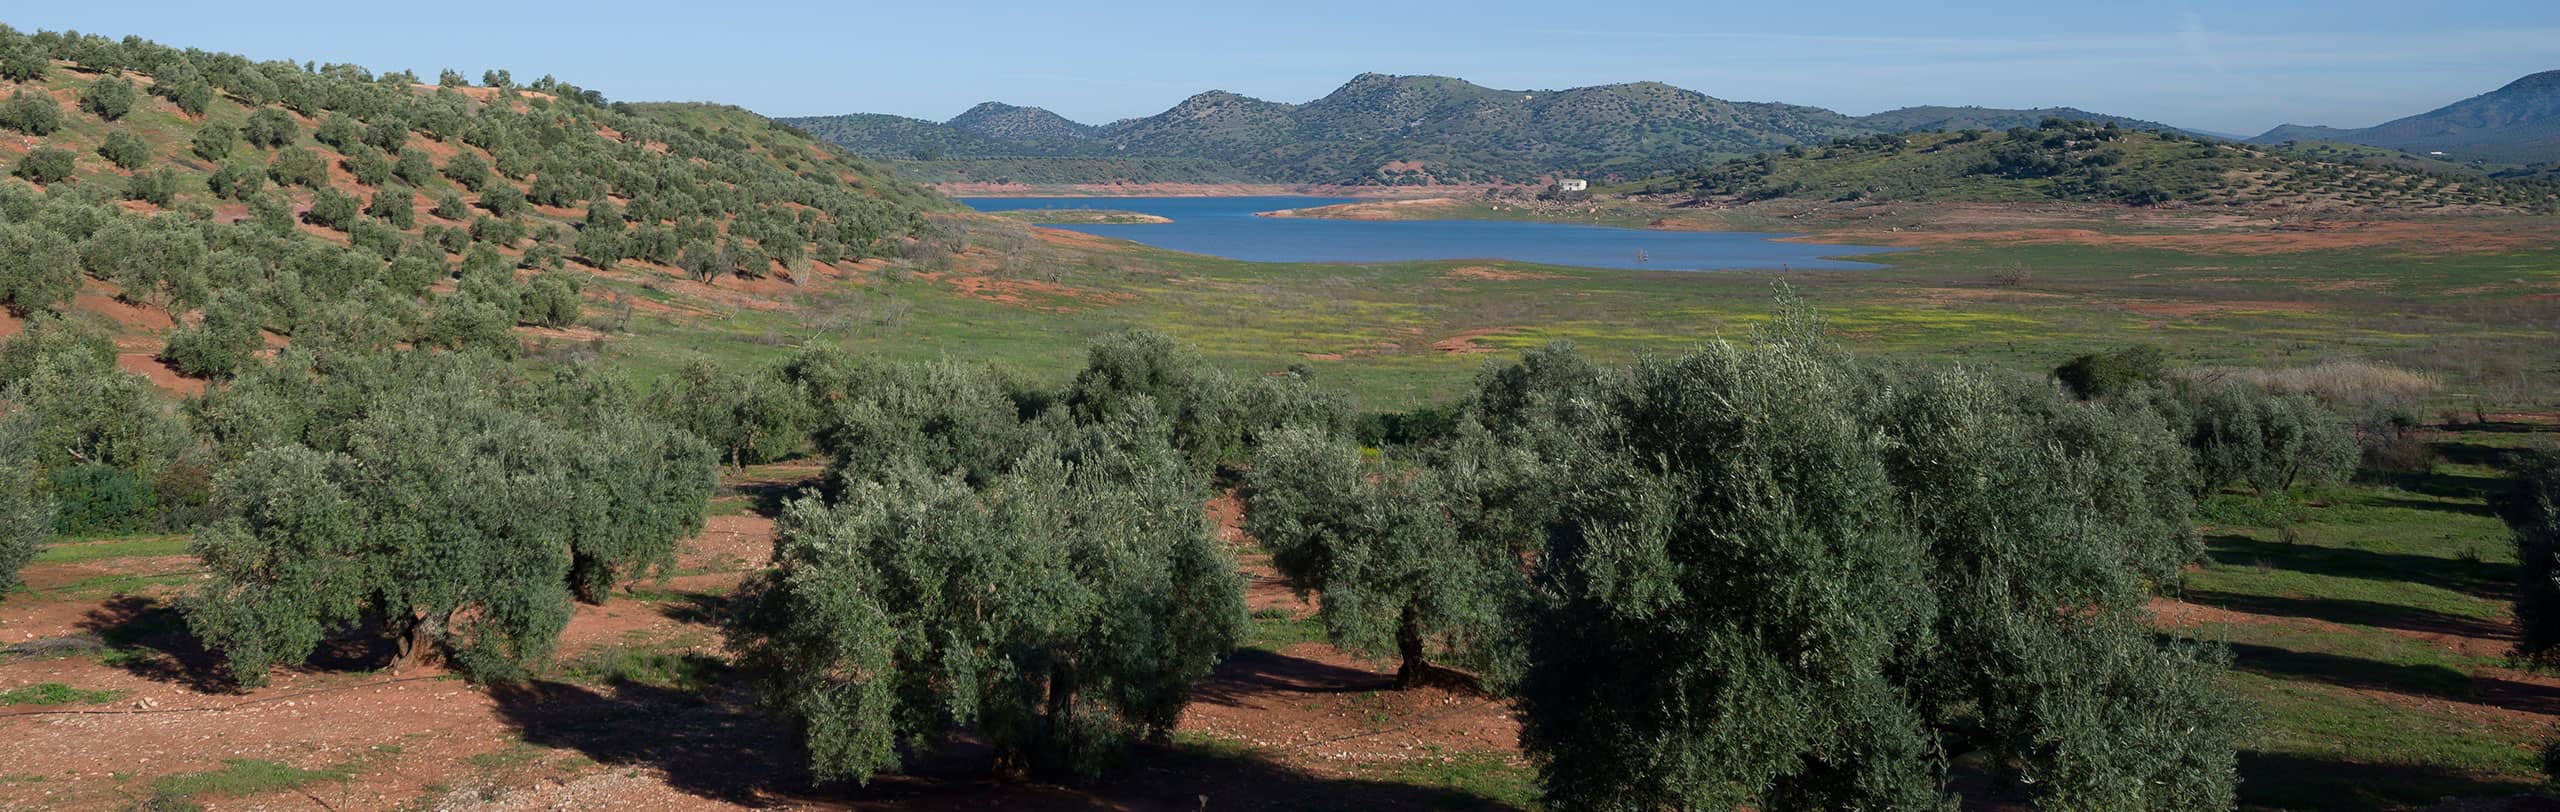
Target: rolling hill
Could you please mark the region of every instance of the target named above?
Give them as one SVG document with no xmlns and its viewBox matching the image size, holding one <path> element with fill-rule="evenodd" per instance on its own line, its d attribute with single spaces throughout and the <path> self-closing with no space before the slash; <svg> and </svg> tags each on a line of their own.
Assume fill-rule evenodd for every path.
<svg viewBox="0 0 2560 812">
<path fill-rule="evenodd" d="M 956 205 L 845 150 L 732 106 L 610 103 L 599 93 L 549 78 L 523 85 L 494 70 L 476 84 L 451 71 L 435 80 L 347 65 L 306 65 L 69 33 L 0 29 L 0 165 L 15 177 L 1 178 L 0 336 L 57 324 L 112 335 L 124 367 L 181 392 L 227 376 L 260 349 L 311 342 L 472 348 L 511 357 L 540 332 L 585 335 L 584 310 L 676 309 L 672 288 L 715 300 L 728 287 L 822 274 L 900 249 L 929 213 Z"/>
<path fill-rule="evenodd" d="M 2050 122 L 2046 126 L 1989 133 L 1978 131 L 1865 136 L 1810 148 L 1799 147 L 1688 172 L 1645 185 L 1644 189 L 1726 201 L 1775 199 L 2009 202 L 2060 200 L 2148 205 L 2169 204 L 2249 206 L 2297 210 L 2359 209 L 2405 211 L 2550 211 L 2560 200 L 2560 184 L 2494 179 L 2440 162 L 2389 161 L 2343 151 L 2294 150 L 2196 139 L 2169 132 L 2146 132 L 2082 122 Z"/>
<path fill-rule="evenodd" d="M 2166 125 L 2072 109 L 1908 108 L 1859 118 L 1808 106 L 1724 100 L 1654 81 L 1546 91 L 1499 90 L 1440 76 L 1394 76 L 1372 73 L 1357 77 L 1324 97 L 1301 104 L 1276 103 L 1218 90 L 1197 94 L 1161 114 L 1100 125 L 1082 125 L 1045 110 L 989 102 L 946 122 L 867 114 L 782 120 L 867 156 L 882 158 L 922 181 L 1132 182 L 1134 165 L 1093 162 L 1093 158 L 1187 161 L 1146 165 L 1159 179 L 1377 185 L 1530 182 L 1560 175 L 1634 179 L 1713 160 L 1867 134 L 1931 129 L 2028 127 L 2055 116 L 2166 130 Z"/>
<path fill-rule="evenodd" d="M 2271 144 L 2298 141 L 2329 141 L 2386 147 L 2420 154 L 2440 152 L 2451 158 L 2510 164 L 2545 163 L 2560 159 L 2560 69 L 2522 77 L 2498 89 L 2429 112 L 2359 129 L 2286 124 L 2251 139 L 2254 143 Z"/>
</svg>

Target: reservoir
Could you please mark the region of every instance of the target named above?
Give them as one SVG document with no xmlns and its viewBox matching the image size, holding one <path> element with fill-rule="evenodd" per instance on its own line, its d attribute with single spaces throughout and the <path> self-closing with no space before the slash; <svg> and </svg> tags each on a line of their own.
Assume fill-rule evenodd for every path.
<svg viewBox="0 0 2560 812">
<path fill-rule="evenodd" d="M 1081 224 L 1048 226 L 1136 242 L 1165 249 L 1256 262 L 1378 263 L 1423 260 L 1494 259 L 1565 266 L 1666 271 L 1760 270 L 1798 269 L 1851 270 L 1883 266 L 1839 258 L 1879 253 L 1889 248 L 1773 241 L 1788 234 L 1648 230 L 1541 222 L 1477 220 L 1381 221 L 1256 217 L 1259 212 L 1353 202 L 1344 198 L 1302 197 L 1141 197 L 1053 198 L 968 198 L 961 201 L 983 212 L 1043 208 L 1121 210 L 1171 218 L 1166 224 Z"/>
</svg>

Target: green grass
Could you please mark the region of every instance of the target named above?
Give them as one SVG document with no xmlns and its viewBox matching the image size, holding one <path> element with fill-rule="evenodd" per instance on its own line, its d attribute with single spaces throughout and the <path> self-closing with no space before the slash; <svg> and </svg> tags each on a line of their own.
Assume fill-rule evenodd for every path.
<svg viewBox="0 0 2560 812">
<path fill-rule="evenodd" d="M 59 682 L 48 682 L 0 691 L 0 706 L 19 705 L 55 706 L 75 704 L 103 704 L 114 701 L 129 692 L 121 690 L 99 690 L 83 689 Z"/>
<path fill-rule="evenodd" d="M 2516 565 L 2505 527 L 2485 513 L 2479 493 L 2496 482 L 2476 466 L 2444 462 L 2425 475 L 2335 489 L 2292 504 L 2266 505 L 2246 497 L 2219 496 L 2206 507 L 2208 559 L 2187 581 L 2182 599 L 2272 619 L 2195 627 L 2181 633 L 2230 644 L 2236 659 L 2229 688 L 2252 706 L 2258 719 L 2242 745 L 2242 805 L 2250 809 L 2388 810 L 2428 806 L 2444 796 L 2500 796 L 2535 791 L 2541 780 L 2536 750 L 2555 733 L 2530 712 L 2532 691 L 2510 681 L 2495 642 L 2466 651 L 2446 643 L 2453 635 L 2495 641 L 2506 634 Z M 2469 432 L 2448 437 L 2439 448 L 2513 443 L 2513 437 Z"/>
<path fill-rule="evenodd" d="M 123 537 L 85 541 L 59 540 L 47 546 L 32 562 L 38 564 L 53 564 L 76 563 L 116 558 L 186 556 L 191 537 L 184 535 Z"/>
<path fill-rule="evenodd" d="M 152 797 L 142 806 L 150 810 L 196 808 L 199 800 L 211 798 L 239 798 L 288 791 L 324 783 L 349 781 L 364 765 L 360 761 L 313 769 L 304 769 L 273 761 L 256 759 L 227 759 L 223 768 L 204 772 L 170 775 L 155 779 L 151 785 Z"/>
<path fill-rule="evenodd" d="M 705 642 L 699 634 L 688 634 L 666 639 L 649 639 L 645 630 L 636 630 L 622 642 L 594 648 L 564 663 L 560 668 L 561 676 L 578 682 L 595 685 L 614 685 L 627 684 L 692 693 L 705 691 L 728 670 L 724 659 L 694 651 Z"/>
<path fill-rule="evenodd" d="M 1409 760 L 1359 765 L 1354 771 L 1363 778 L 1444 790 L 1451 793 L 1453 802 L 1478 798 L 1524 809 L 1539 809 L 1539 790 L 1536 771 L 1521 760 L 1493 752 L 1449 750 L 1431 746 Z"/>
<path fill-rule="evenodd" d="M 1286 612 L 1276 609 L 1264 609 L 1252 613 L 1250 629 L 1240 647 L 1277 653 L 1287 648 L 1303 643 L 1320 643 L 1328 640 L 1322 621 L 1312 616 L 1300 619 L 1291 619 Z"/>
</svg>

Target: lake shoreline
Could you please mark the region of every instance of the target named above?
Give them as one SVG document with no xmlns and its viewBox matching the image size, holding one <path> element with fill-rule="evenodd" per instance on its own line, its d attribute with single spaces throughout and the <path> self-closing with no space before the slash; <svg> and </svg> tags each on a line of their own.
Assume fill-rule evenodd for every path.
<svg viewBox="0 0 2560 812">
<path fill-rule="evenodd" d="M 1126 240 L 1162 249 L 1250 262 L 1367 264 L 1415 261 L 1500 261 L 1574 268 L 1682 272 L 1882 269 L 1890 265 L 1857 259 L 1894 249 L 1821 241 L 1798 231 L 1640 227 L 1634 224 L 1540 217 L 1451 217 L 1430 215 L 1468 206 L 1490 208 L 1490 204 L 1446 198 L 1384 201 L 1295 196 L 1057 198 L 1053 197 L 961 198 L 962 202 L 990 215 L 1011 219 L 1058 220 L 1043 226 Z M 1348 217 L 1304 216 L 1303 212 L 1358 211 L 1366 205 L 1406 216 Z M 1108 209 L 1124 218 L 1129 212 L 1169 221 L 1109 219 L 1094 211 Z"/>
<path fill-rule="evenodd" d="M 1487 190 L 1513 188 L 1486 185 L 1410 187 L 1347 186 L 1307 184 L 1190 183 L 1036 184 L 1014 184 L 979 182 L 946 182 L 929 184 L 936 191 L 953 198 L 1123 198 L 1315 197 L 1387 200 L 1446 197 L 1456 194 L 1480 195 Z"/>
</svg>

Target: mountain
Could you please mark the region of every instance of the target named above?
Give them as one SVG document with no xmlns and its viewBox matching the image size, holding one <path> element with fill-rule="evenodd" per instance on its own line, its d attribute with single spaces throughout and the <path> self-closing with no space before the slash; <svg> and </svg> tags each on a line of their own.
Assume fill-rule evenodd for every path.
<svg viewBox="0 0 2560 812">
<path fill-rule="evenodd" d="M 1159 114 L 1096 126 L 1078 124 L 1038 108 L 986 103 L 940 125 L 915 119 L 860 115 L 781 119 L 861 154 L 890 159 L 902 170 L 926 180 L 992 180 L 999 176 L 1117 180 L 1078 174 L 1087 170 L 1121 171 L 1129 160 L 1186 162 L 1148 164 L 1159 170 L 1179 165 L 1215 175 L 1278 182 L 1390 185 L 1431 183 L 1530 182 L 1553 176 L 1642 177 L 1711 160 L 1861 135 L 1945 126 L 2033 125 L 2055 114 L 2147 127 L 2161 125 L 2061 108 L 2025 111 L 1919 107 L 1862 119 L 1819 108 L 1777 103 L 1728 101 L 1654 81 L 1536 92 L 1487 88 L 1453 77 L 1362 74 L 1322 98 L 1299 104 L 1273 102 L 1222 91 L 1202 92 Z M 1048 168 L 1031 159 L 1061 159 Z M 1112 162 L 1065 160 L 1110 157 Z"/>
<path fill-rule="evenodd" d="M 2560 69 L 2526 76 L 2498 89 L 2429 112 L 2362 129 L 2347 129 L 2287 124 L 2270 130 L 2251 141 L 2268 144 L 2290 141 L 2334 141 L 2393 148 L 2416 153 L 2444 152 L 2448 157 L 2514 164 L 2548 162 L 2560 158 Z"/>
<path fill-rule="evenodd" d="M 2070 107 L 2011 109 L 1975 107 L 1913 106 L 1857 117 L 1859 123 L 1888 132 L 1953 131 L 1970 129 L 1989 130 L 2006 130 L 2019 127 L 2037 128 L 2048 119 L 2113 123 L 2123 128 L 2151 131 L 2161 131 L 2182 129 L 2156 122 L 2097 113 Z M 2214 135 L 2188 129 L 2189 133 Z"/>
<path fill-rule="evenodd" d="M 1050 111 L 1035 107 L 1024 107 L 985 101 L 947 122 L 948 126 L 994 139 L 1020 142 L 1069 144 L 1094 138 L 1094 128 L 1071 121 Z"/>
<path fill-rule="evenodd" d="M 2047 126 L 2018 130 L 1874 135 L 1732 161 L 1648 182 L 1648 191 L 1730 202 L 1768 199 L 2011 202 L 2055 200 L 2133 204 L 2235 205 L 2296 210 L 2346 209 L 2551 211 L 2560 201 L 2560 184 L 2528 179 L 2496 179 L 2443 162 L 2385 161 L 2338 150 L 2301 150 L 2198 139 L 2172 131 L 2147 132 L 2111 125 L 2058 121 Z"/>
</svg>

